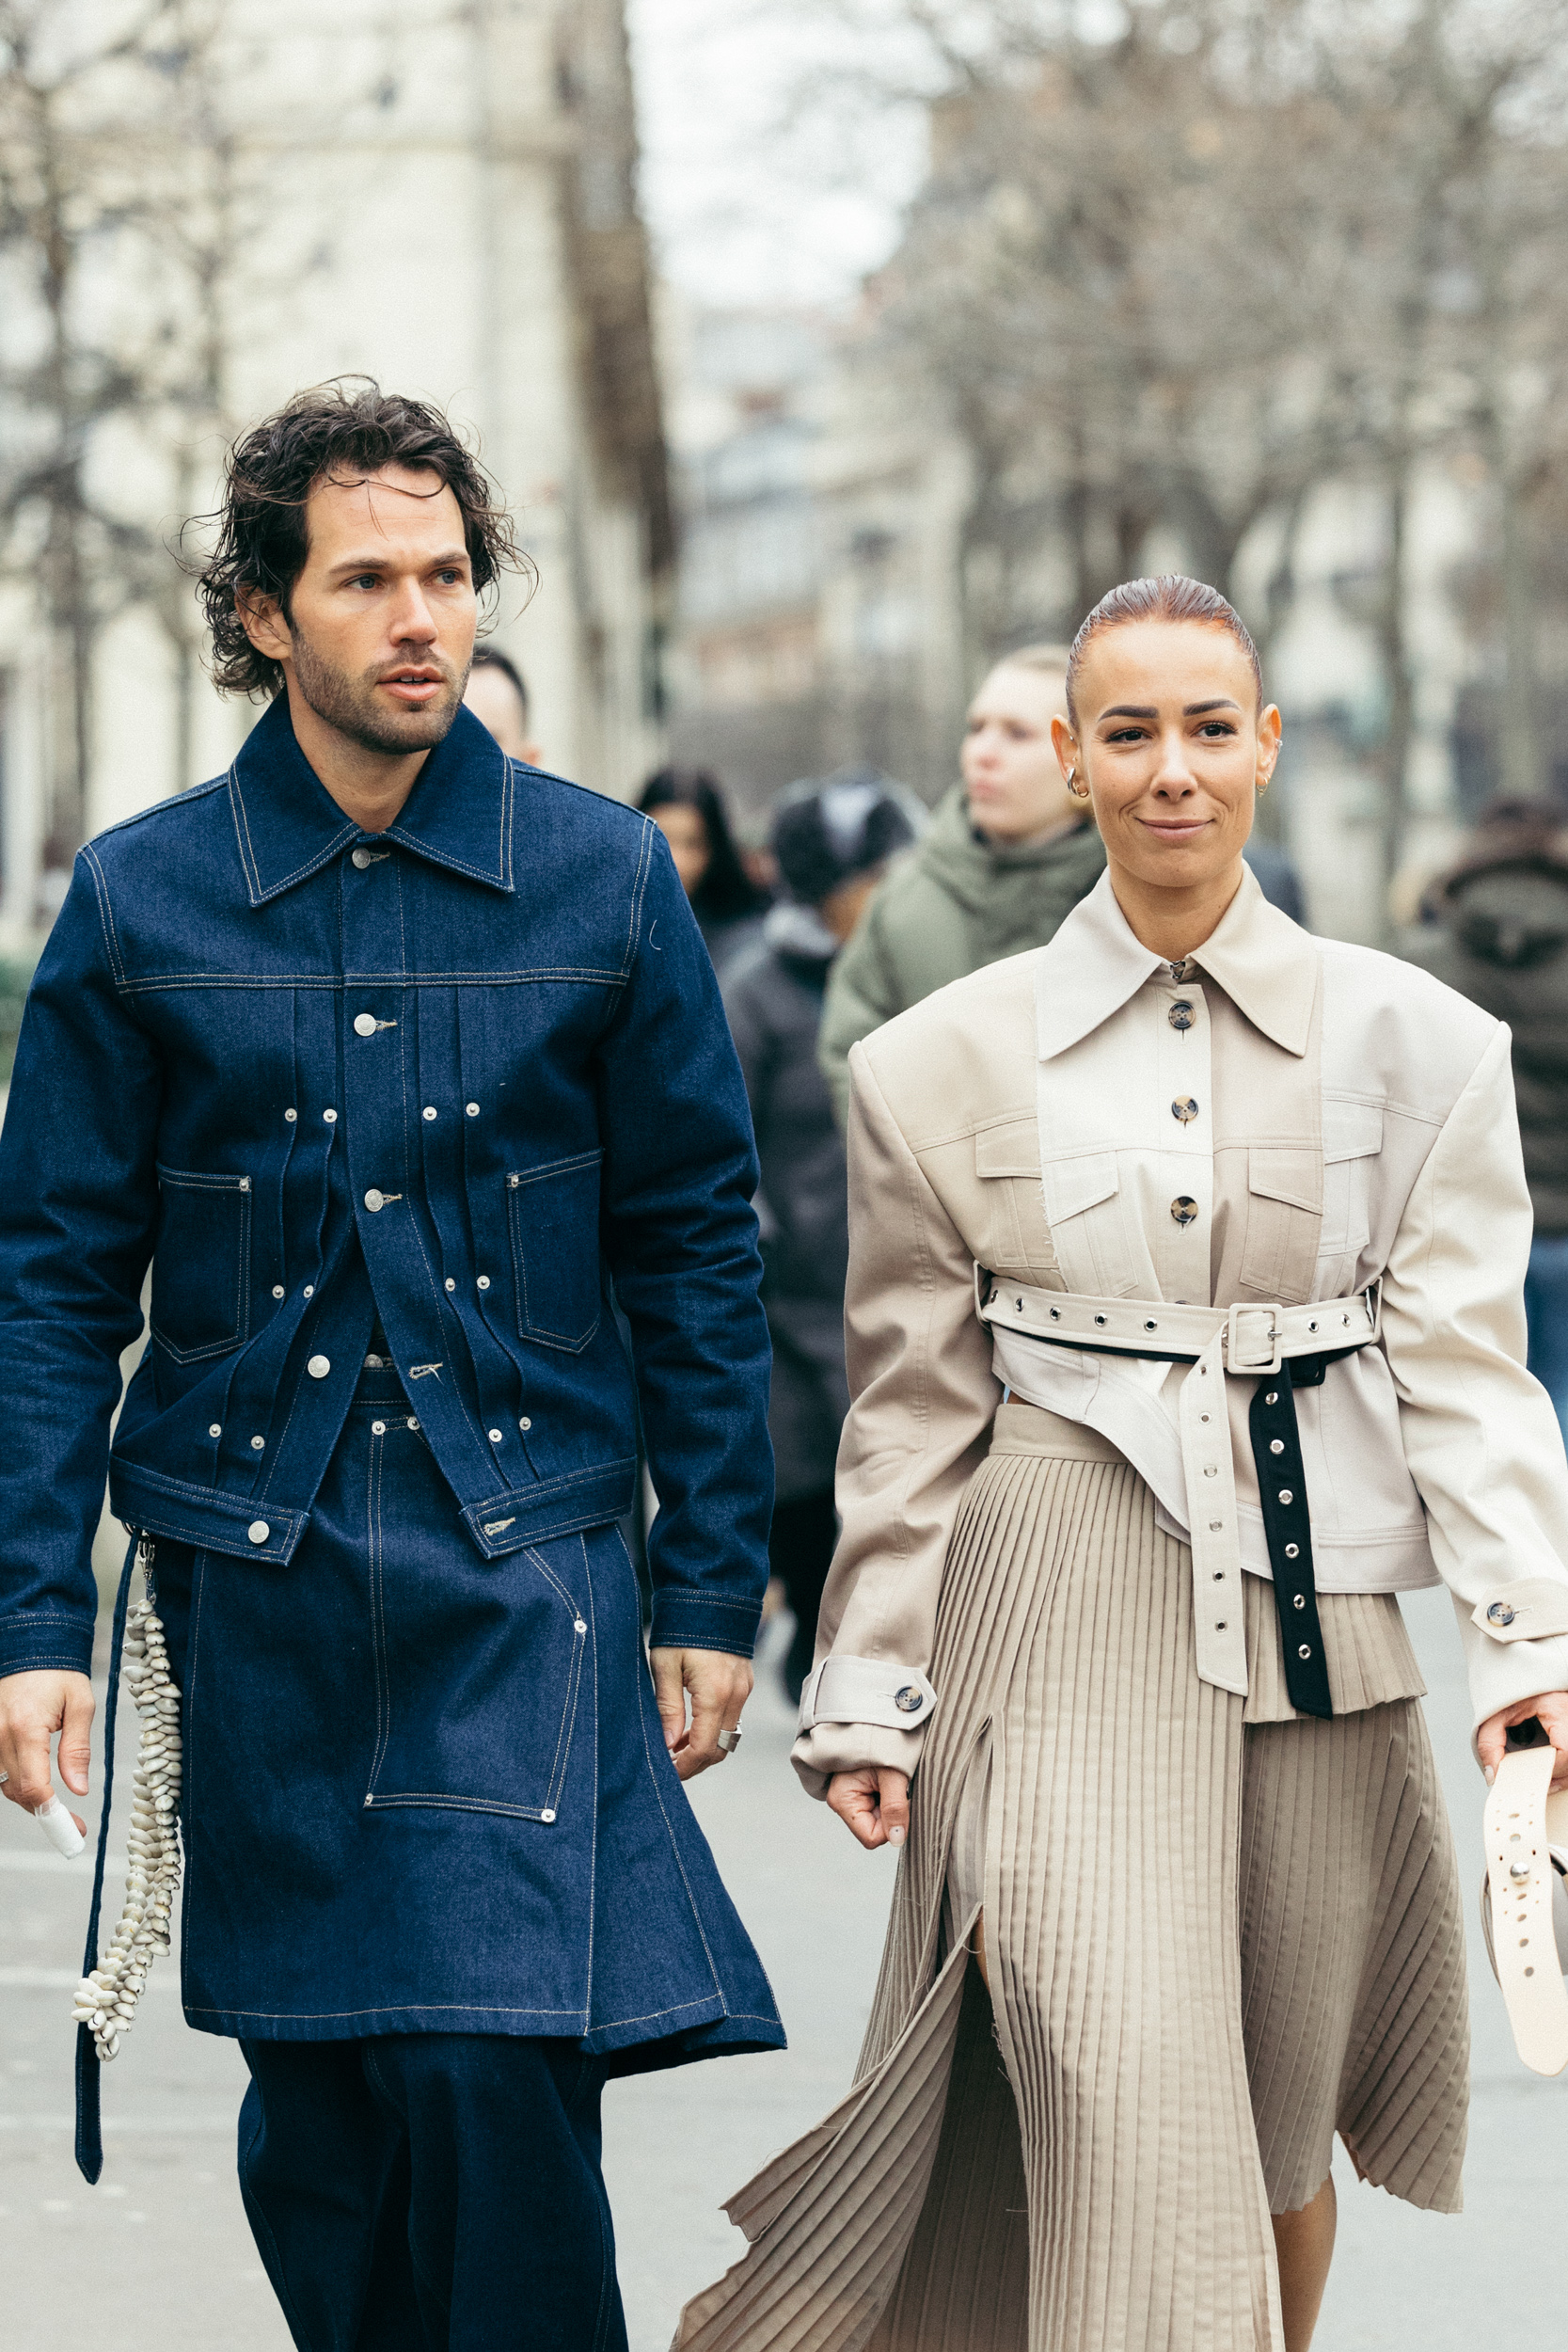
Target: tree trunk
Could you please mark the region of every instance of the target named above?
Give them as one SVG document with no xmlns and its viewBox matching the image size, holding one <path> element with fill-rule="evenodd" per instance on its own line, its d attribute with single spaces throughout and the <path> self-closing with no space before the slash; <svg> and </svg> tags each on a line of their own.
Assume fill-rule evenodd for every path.
<svg viewBox="0 0 1568 2352">
<path fill-rule="evenodd" d="M 1506 676 L 1500 728 L 1501 789 L 1511 797 L 1536 798 L 1542 791 L 1542 758 L 1536 687 L 1536 606 L 1533 536 L 1528 506 L 1530 488 L 1500 469 L 1502 482 L 1500 557 Z"/>
<path fill-rule="evenodd" d="M 1401 446 L 1391 462 L 1387 484 L 1388 536 L 1375 634 L 1386 696 L 1386 725 L 1378 760 L 1382 789 L 1377 931 L 1381 944 L 1392 945 L 1393 928 L 1389 901 L 1390 887 L 1403 862 L 1408 828 L 1408 773 L 1415 722 L 1415 683 L 1406 631 L 1404 574 L 1412 469 L 1408 449 Z"/>
</svg>

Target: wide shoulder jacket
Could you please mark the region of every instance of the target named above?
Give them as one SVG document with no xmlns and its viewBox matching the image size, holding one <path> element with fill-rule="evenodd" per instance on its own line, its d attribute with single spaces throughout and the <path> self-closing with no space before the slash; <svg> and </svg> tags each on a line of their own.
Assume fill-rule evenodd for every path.
<svg viewBox="0 0 1568 2352">
<path fill-rule="evenodd" d="M 934 1696 L 926 1681 L 946 1548 L 964 1487 L 984 1455 L 1004 1387 L 1108 1437 L 1145 1476 L 1167 1532 L 1191 1531 L 1179 1414 L 1185 1367 L 995 1335 L 976 1313 L 987 1276 L 1044 1294 L 1217 1308 L 1366 1299 L 1381 1331 L 1299 1395 L 1299 1420 L 1319 1592 L 1390 1592 L 1446 1581 L 1460 1616 L 1477 1720 L 1518 1699 L 1568 1686 L 1568 1468 L 1551 1403 L 1526 1369 L 1522 1284 L 1531 1232 L 1505 1027 L 1420 971 L 1372 950 L 1310 936 L 1266 902 L 1251 874 L 1180 978 L 1135 940 L 1105 878 L 1045 946 L 955 982 L 865 1040 L 852 1055 L 847 1363 L 854 1401 L 838 1458 L 843 1536 L 821 1612 L 817 1676 L 805 1693 L 796 1767 L 817 1793 L 831 1772 L 871 1763 L 913 1770 Z M 1227 1379 L 1241 1566 L 1266 1577 L 1271 1566 L 1246 1423 L 1254 1380 Z"/>
<path fill-rule="evenodd" d="M 281 701 L 261 719 L 229 773 L 115 828 L 86 848 L 39 966 L 22 1028 L 0 1154 L 0 1367 L 10 1420 L 0 1472 L 0 1670 L 89 1664 L 95 1600 L 90 1565 L 121 1352 L 138 1334 L 145 1270 L 152 1263 L 150 1343 L 126 1394 L 108 1470 L 112 1508 L 130 1526 L 265 1563 L 293 1556 L 352 1397 L 376 1316 L 473 1547 L 485 1559 L 618 1518 L 633 1493 L 638 1401 L 610 1298 L 626 1316 L 659 1515 L 650 1551 L 656 1642 L 749 1652 L 764 1583 L 771 1484 L 766 1432 L 768 1351 L 751 1197 L 756 1175 L 746 1098 L 706 954 L 658 830 L 622 805 L 508 760 L 466 710 L 425 764 L 396 823 L 371 836 L 346 818 L 301 755 Z"/>
</svg>

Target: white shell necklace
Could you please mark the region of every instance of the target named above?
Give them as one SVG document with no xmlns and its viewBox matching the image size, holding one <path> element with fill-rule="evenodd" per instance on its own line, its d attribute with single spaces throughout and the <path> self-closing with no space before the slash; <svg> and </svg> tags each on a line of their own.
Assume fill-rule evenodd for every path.
<svg viewBox="0 0 1568 2352">
<path fill-rule="evenodd" d="M 170 1949 L 169 1922 L 180 1877 L 177 1811 L 181 1773 L 180 1692 L 170 1678 L 163 1625 L 150 1597 L 135 1602 L 125 1622 L 123 1674 L 141 1719 L 138 1760 L 133 1774 L 134 1801 L 128 1836 L 129 1864 L 127 1892 L 121 1917 L 103 1957 L 79 1985 L 73 2004 L 73 2019 L 89 2026 L 98 2058 L 112 2060 L 134 2019 L 136 2002 L 155 1954 Z M 143 1555 L 150 1565 L 150 1544 Z"/>
</svg>

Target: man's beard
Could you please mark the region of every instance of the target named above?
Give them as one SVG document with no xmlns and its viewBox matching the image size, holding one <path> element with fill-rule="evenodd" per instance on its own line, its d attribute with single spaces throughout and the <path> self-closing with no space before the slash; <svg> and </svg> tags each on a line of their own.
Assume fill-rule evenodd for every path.
<svg viewBox="0 0 1568 2352">
<path fill-rule="evenodd" d="M 385 668 L 356 678 L 326 661 L 300 630 L 291 628 L 294 675 L 301 694 L 319 718 L 365 749 L 393 756 L 429 749 L 440 743 L 454 723 L 465 683 L 446 659 L 433 650 L 409 660 L 408 668 L 436 667 L 445 680 L 446 691 L 421 708 L 400 711 L 376 704 L 376 689 Z"/>
</svg>

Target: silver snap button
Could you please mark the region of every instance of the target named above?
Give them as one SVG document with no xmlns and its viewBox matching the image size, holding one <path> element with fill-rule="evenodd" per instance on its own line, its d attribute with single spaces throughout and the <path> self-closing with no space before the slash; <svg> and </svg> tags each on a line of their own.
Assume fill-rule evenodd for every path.
<svg viewBox="0 0 1568 2352">
<path fill-rule="evenodd" d="M 310 1377 L 318 1380 L 325 1378 L 330 1373 L 331 1367 L 329 1358 L 321 1354 L 311 1355 L 308 1361 L 307 1370 Z"/>
<path fill-rule="evenodd" d="M 376 1029 L 376 1022 L 373 1016 L 366 1012 L 356 1017 L 353 1025 L 356 1034 L 361 1038 L 368 1038 L 373 1035 Z"/>
<path fill-rule="evenodd" d="M 487 1431 L 488 1440 L 495 1445 L 502 1441 L 503 1432 L 498 1428 L 492 1428 Z"/>
<path fill-rule="evenodd" d="M 222 1424 L 214 1423 L 209 1426 L 209 1436 L 214 1439 L 222 1436 Z"/>
<path fill-rule="evenodd" d="M 446 1278 L 444 1285 L 446 1291 L 450 1293 L 454 1292 L 456 1286 L 454 1278 Z"/>
<path fill-rule="evenodd" d="M 259 1452 L 264 1450 L 265 1440 L 261 1435 L 255 1435 L 250 1441 L 251 1449 Z"/>
<path fill-rule="evenodd" d="M 379 1213 L 385 1205 L 384 1196 L 378 1189 L 372 1187 L 363 1195 L 363 1203 L 366 1209 L 372 1213 Z"/>
<path fill-rule="evenodd" d="M 471 1118 L 478 1117 L 480 1113 L 480 1105 L 474 1102 L 469 1102 L 465 1106 L 467 1115 Z"/>
<path fill-rule="evenodd" d="M 296 1123 L 298 1116 L 297 1109 L 292 1107 L 285 1110 L 284 1117 L 286 1123 Z"/>
<path fill-rule="evenodd" d="M 313 1296 L 314 1286 L 307 1284 L 304 1288 L 303 1293 L 303 1296 L 308 1299 Z"/>
<path fill-rule="evenodd" d="M 1170 1215 L 1180 1228 L 1185 1228 L 1196 1219 L 1199 1214 L 1197 1203 L 1191 1197 L 1180 1196 L 1170 1203 Z"/>
<path fill-rule="evenodd" d="M 284 1287 L 279 1284 L 273 1286 L 272 1291 L 273 1297 L 279 1300 L 283 1298 L 285 1295 Z"/>
<path fill-rule="evenodd" d="M 337 1109 L 328 1107 L 322 1113 L 325 1123 L 331 1124 L 337 1122 L 339 1116 Z"/>
<path fill-rule="evenodd" d="M 363 846 L 356 848 L 351 853 L 351 862 L 356 868 L 361 871 L 367 870 L 372 861 L 371 853 Z"/>
<path fill-rule="evenodd" d="M 263 1519 L 259 1519 L 251 1523 L 247 1531 L 248 1538 L 252 1544 L 259 1545 L 266 1543 L 269 1539 L 271 1531 L 269 1523 Z"/>
<path fill-rule="evenodd" d="M 251 1180 L 247 1177 L 242 1177 L 239 1181 L 238 1189 L 243 1193 L 248 1193 L 251 1188 Z"/>
<path fill-rule="evenodd" d="M 434 1121 L 437 1116 L 436 1107 L 428 1105 L 423 1108 L 422 1115 L 425 1121 Z"/>
<path fill-rule="evenodd" d="M 575 1620 L 574 1629 L 578 1634 L 585 1634 L 588 1629 L 586 1621 L 579 1617 Z"/>
<path fill-rule="evenodd" d="M 378 1420 L 372 1422 L 372 1433 L 377 1436 L 386 1435 L 386 1424 L 384 1421 Z"/>
<path fill-rule="evenodd" d="M 541 1821 L 547 1824 L 554 1822 L 557 1817 L 553 1809 L 546 1808 L 542 1810 L 540 1816 Z"/>
<path fill-rule="evenodd" d="M 406 1425 L 411 1430 L 418 1431 L 420 1426 L 420 1421 L 415 1416 L 408 1416 Z"/>
<path fill-rule="evenodd" d="M 490 1277 L 480 1275 L 477 1279 L 477 1288 L 482 1292 L 487 1291 L 491 1286 Z"/>
<path fill-rule="evenodd" d="M 524 1415 L 519 1418 L 518 1427 L 521 1432 L 525 1434 L 531 1430 L 532 1425 L 531 1417 Z"/>
</svg>

